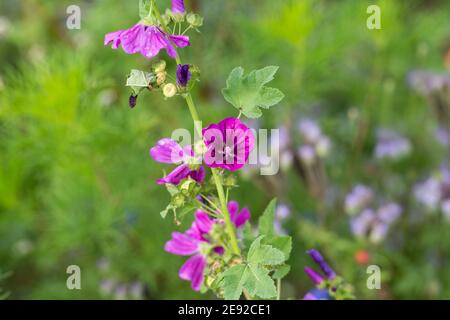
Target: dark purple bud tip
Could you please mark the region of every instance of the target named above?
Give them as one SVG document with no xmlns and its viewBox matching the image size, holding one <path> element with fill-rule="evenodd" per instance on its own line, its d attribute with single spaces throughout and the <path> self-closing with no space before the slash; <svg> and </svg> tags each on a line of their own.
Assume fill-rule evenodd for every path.
<svg viewBox="0 0 450 320">
<path fill-rule="evenodd" d="M 320 253 L 316 250 L 312 249 L 307 251 L 308 255 L 312 258 L 315 263 L 318 264 L 321 269 L 328 279 L 333 279 L 336 277 L 336 273 L 333 270 L 327 263 Z"/>
<path fill-rule="evenodd" d="M 135 95 L 130 95 L 129 100 L 129 106 L 130 108 L 134 108 L 135 107 L 137 102 L 137 97 L 139 96 Z"/>
<path fill-rule="evenodd" d="M 190 67 L 188 64 L 184 64 L 184 65 L 179 64 L 178 66 L 177 64 L 177 70 L 176 74 L 177 80 L 177 84 L 182 87 L 186 87 L 191 77 L 191 72 L 189 71 Z"/>
</svg>

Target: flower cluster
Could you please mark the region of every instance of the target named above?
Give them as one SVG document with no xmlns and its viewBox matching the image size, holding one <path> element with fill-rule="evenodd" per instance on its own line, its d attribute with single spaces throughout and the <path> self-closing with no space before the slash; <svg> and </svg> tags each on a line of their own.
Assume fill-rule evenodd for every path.
<svg viewBox="0 0 450 320">
<path fill-rule="evenodd" d="M 394 202 L 385 203 L 377 208 L 370 207 L 374 199 L 374 193 L 369 187 L 362 185 L 356 185 L 353 189 L 347 196 L 345 200 L 345 207 L 348 214 L 352 215 L 350 223 L 352 233 L 356 236 L 364 238 L 366 237 L 373 243 L 378 243 L 385 239 L 392 224 L 395 223 L 402 213 L 402 207 L 398 204 Z"/>
<path fill-rule="evenodd" d="M 414 188 L 414 193 L 416 198 L 418 202 L 425 206 L 427 210 L 432 211 L 440 210 L 450 221 L 450 171 L 447 167 L 443 166 L 436 173 L 436 174 L 417 184 Z"/>
<path fill-rule="evenodd" d="M 129 100 L 129 107 L 135 107 L 138 95 L 144 90 L 161 91 L 167 99 L 177 96 L 185 99 L 199 138 L 191 144 L 182 145 L 172 138 L 161 138 L 149 151 L 151 157 L 157 162 L 174 166 L 169 172 L 155 182 L 165 186 L 171 198 L 165 210 L 160 213 L 164 219 L 169 212 L 173 213 L 174 221 L 178 225 L 189 219 L 189 214 L 193 214 L 193 222 L 185 232 L 174 231 L 164 247 L 165 252 L 188 258 L 179 270 L 179 278 L 190 282 L 193 291 L 210 290 L 222 299 L 238 299 L 243 295 L 249 299 L 259 298 L 270 299 L 280 297 L 281 280 L 291 270 L 287 263 L 291 250 L 292 239 L 288 236 L 282 225 L 290 215 L 290 209 L 284 204 L 276 205 L 276 198 L 271 201 L 262 214 L 257 227 L 250 226 L 250 211 L 246 208 L 240 209 L 238 202 L 230 200 L 231 189 L 237 187 L 235 172 L 244 168 L 255 145 L 255 135 L 240 117 L 245 116 L 252 119 L 262 116 L 262 109 L 268 109 L 281 101 L 285 95 L 279 90 L 265 85 L 274 79 L 278 66 L 270 66 L 244 74 L 244 69 L 239 67 L 232 70 L 222 93 L 225 99 L 237 109 L 238 117 L 228 117 L 204 127 L 198 126 L 201 121 L 191 94 L 192 84 L 199 76 L 199 70 L 195 65 L 182 63 L 177 50 L 190 45 L 190 40 L 186 33 L 192 29 L 197 30 L 204 21 L 198 14 L 187 13 L 183 0 L 173 0 L 171 9 L 161 15 L 154 0 L 140 0 L 140 21 L 129 29 L 116 31 L 106 34 L 104 44 L 116 49 L 120 47 L 128 54 L 138 53 L 148 59 L 156 57 L 163 49 L 176 63 L 176 70 L 171 71 L 171 65 L 162 60 L 153 62 L 149 70 L 132 70 L 125 84 L 133 90 Z M 299 127 L 303 145 L 296 156 L 309 183 L 323 184 L 324 176 L 321 159 L 327 156 L 330 146 L 330 140 L 320 132 L 320 128 L 311 120 L 303 120 Z M 317 251 L 311 250 L 309 254 L 326 275 L 322 277 L 309 268 L 304 269 L 321 289 L 330 288 L 329 295 L 335 299 L 350 297 L 347 289 Z M 290 135 L 287 129 L 282 127 L 280 141 L 271 144 L 272 149 L 282 150 L 282 162 L 289 166 L 293 163 L 295 156 L 290 144 Z M 114 292 L 118 298 L 126 297 L 131 292 L 142 294 L 143 287 L 138 285 L 117 285 L 110 281 L 102 284 L 102 291 Z M 189 24 L 182 33 L 182 27 L 185 23 Z M 311 175 L 315 175 L 317 179 L 311 182 Z"/>
</svg>

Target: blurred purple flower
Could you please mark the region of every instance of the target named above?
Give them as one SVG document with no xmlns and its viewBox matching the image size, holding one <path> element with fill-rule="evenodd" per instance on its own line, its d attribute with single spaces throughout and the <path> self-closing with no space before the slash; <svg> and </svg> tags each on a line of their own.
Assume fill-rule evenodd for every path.
<svg viewBox="0 0 450 320">
<path fill-rule="evenodd" d="M 423 71 L 413 71 L 408 74 L 407 80 L 409 85 L 420 93 L 424 95 L 428 95 L 431 93 L 442 90 L 444 88 L 450 88 L 450 74 L 440 74 L 431 72 Z"/>
<path fill-rule="evenodd" d="M 373 209 L 369 208 L 364 209 L 360 214 L 350 220 L 351 232 L 358 237 L 369 237 L 369 240 L 374 243 L 378 243 L 385 239 L 390 227 L 400 216 L 403 210 L 399 204 L 392 202 L 379 207 L 375 212 Z"/>
<path fill-rule="evenodd" d="M 448 146 L 450 143 L 450 134 L 446 129 L 442 128 L 438 128 L 435 133 L 435 137 L 438 142 L 442 145 L 444 146 Z"/>
<path fill-rule="evenodd" d="M 435 173 L 435 174 L 424 181 L 415 185 L 414 192 L 417 201 L 426 207 L 428 210 L 433 211 L 439 209 L 441 210 L 443 214 L 447 217 L 450 215 L 450 171 L 446 166 L 441 166 L 440 170 Z"/>
<path fill-rule="evenodd" d="M 364 185 L 358 184 L 352 190 L 345 198 L 345 209 L 347 213 L 351 214 L 355 214 L 359 211 L 365 208 L 372 200 L 374 195 L 372 189 Z"/>
<path fill-rule="evenodd" d="M 377 138 L 378 140 L 374 152 L 375 158 L 380 159 L 388 158 L 393 159 L 398 159 L 409 154 L 411 150 L 411 144 L 409 140 L 390 130 L 382 129 L 378 131 Z"/>
<path fill-rule="evenodd" d="M 172 0 L 172 12 L 174 15 L 177 14 L 185 14 L 186 11 L 185 10 L 184 0 Z"/>
<path fill-rule="evenodd" d="M 227 170 L 234 171 L 240 169 L 245 165 L 254 146 L 255 139 L 252 131 L 243 123 L 237 118 L 226 118 L 216 124 L 212 124 L 205 128 L 202 131 L 207 151 L 204 156 L 204 160 L 206 165 L 212 168 L 220 167 Z"/>
<path fill-rule="evenodd" d="M 142 23 L 138 23 L 130 28 L 125 30 L 121 30 L 105 34 L 104 45 L 112 44 L 112 48 L 117 49 L 121 45 L 125 53 L 130 54 L 141 53 L 145 58 L 150 59 L 154 57 L 159 53 L 161 49 L 165 49 L 169 56 L 175 59 L 177 55 L 174 45 L 180 48 L 183 48 L 189 45 L 189 37 L 182 35 L 170 35 L 161 30 L 159 27 L 152 25 L 147 25 Z"/>
<path fill-rule="evenodd" d="M 316 154 L 315 149 L 310 145 L 302 145 L 298 150 L 298 155 L 301 160 L 307 165 L 311 165 L 314 162 Z"/>
<path fill-rule="evenodd" d="M 183 65 L 179 64 L 178 66 L 177 64 L 177 70 L 176 74 L 177 84 L 182 87 L 186 87 L 191 77 L 191 72 L 189 71 L 190 67 L 190 65 L 189 64 L 185 64 Z"/>
<path fill-rule="evenodd" d="M 322 134 L 320 127 L 318 126 L 316 122 L 310 119 L 302 119 L 299 121 L 298 128 L 299 132 L 302 138 L 304 143 L 312 144 L 316 144 L 319 140 Z"/>
</svg>

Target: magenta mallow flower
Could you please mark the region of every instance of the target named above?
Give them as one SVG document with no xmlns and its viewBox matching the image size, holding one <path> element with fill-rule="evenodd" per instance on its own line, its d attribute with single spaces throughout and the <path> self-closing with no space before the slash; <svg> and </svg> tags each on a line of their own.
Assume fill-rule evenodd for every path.
<svg viewBox="0 0 450 320">
<path fill-rule="evenodd" d="M 192 150 L 191 145 L 183 148 L 174 140 L 169 138 L 164 138 L 158 141 L 157 145 L 150 149 L 150 154 L 153 159 L 161 163 L 174 164 L 178 164 L 178 166 L 164 178 L 157 180 L 158 184 L 170 184 L 177 185 L 184 179 L 191 178 L 199 183 L 203 183 L 205 176 L 204 168 L 200 166 L 199 168 L 195 170 L 191 168 L 192 164 L 196 159 Z"/>
<path fill-rule="evenodd" d="M 112 49 L 117 49 L 121 45 L 125 53 L 130 54 L 141 53 L 145 58 L 150 59 L 154 57 L 159 53 L 161 49 L 165 49 L 169 56 L 175 59 L 177 54 L 175 47 L 183 48 L 190 45 L 189 38 L 188 36 L 180 35 L 170 35 L 163 31 L 159 27 L 152 25 L 147 25 L 141 22 L 128 29 L 112 32 L 105 35 L 104 41 L 104 45 L 112 44 Z"/>
<path fill-rule="evenodd" d="M 226 118 L 216 124 L 212 124 L 202 130 L 204 140 L 207 150 L 204 156 L 204 160 L 206 165 L 212 168 L 219 167 L 227 170 L 234 171 L 243 167 L 247 161 L 250 153 L 253 149 L 255 140 L 253 132 L 243 123 L 237 118 Z"/>
<path fill-rule="evenodd" d="M 179 270 L 179 275 L 181 279 L 191 281 L 192 290 L 199 291 L 204 280 L 204 276 L 207 265 L 207 258 L 211 255 L 222 255 L 225 249 L 210 242 L 209 234 L 215 224 L 223 224 L 223 219 L 211 219 L 208 214 L 198 209 L 195 214 L 195 219 L 190 229 L 183 233 L 176 232 L 172 233 L 172 239 L 166 243 L 164 249 L 168 252 L 177 255 L 190 257 Z M 234 201 L 228 202 L 228 208 L 233 224 L 238 228 L 245 224 L 250 219 L 250 213 L 248 209 L 244 207 L 240 212 L 238 203 Z"/>
<path fill-rule="evenodd" d="M 172 0 L 172 12 L 174 15 L 177 14 L 185 14 L 186 11 L 185 10 L 184 0 Z"/>
<path fill-rule="evenodd" d="M 178 64 L 177 67 L 176 76 L 177 84 L 182 87 L 186 87 L 191 77 L 191 73 L 189 70 L 190 68 L 189 64 L 183 64 L 185 65 Z"/>
</svg>

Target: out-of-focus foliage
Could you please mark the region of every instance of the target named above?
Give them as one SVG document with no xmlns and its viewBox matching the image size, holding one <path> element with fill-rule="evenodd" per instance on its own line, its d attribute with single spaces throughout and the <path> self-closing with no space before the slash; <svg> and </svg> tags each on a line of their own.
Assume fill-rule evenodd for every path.
<svg viewBox="0 0 450 320">
<path fill-rule="evenodd" d="M 283 297 L 301 297 L 312 285 L 301 270 L 307 262 L 306 249 L 316 247 L 322 251 L 340 275 L 353 285 L 358 298 L 450 298 L 450 275 L 446 269 L 450 261 L 450 223 L 427 213 L 413 198 L 413 185 L 428 175 L 443 162 L 449 163 L 448 147 L 440 147 L 433 137 L 436 123 L 425 100 L 408 87 L 405 77 L 413 69 L 445 70 L 444 53 L 450 48 L 449 1 L 393 0 L 375 1 L 381 9 L 382 30 L 366 29 L 367 6 L 374 1 L 289 0 L 283 1 L 256 0 L 238 1 L 190 0 L 189 7 L 205 16 L 202 34 L 192 36 L 192 46 L 179 52 L 186 63 L 195 63 L 201 70 L 201 82 L 196 88 L 195 97 L 203 119 L 211 121 L 237 113 L 220 95 L 229 72 L 238 65 L 250 71 L 266 65 L 281 66 L 272 85 L 287 94 L 280 106 L 266 111 L 270 120 L 260 126 L 272 128 L 284 123 L 295 128 L 295 117 L 317 118 L 334 145 L 326 162 L 328 191 L 325 198 L 313 197 L 292 169 L 284 173 L 283 190 L 261 187 L 256 178 L 240 181 L 240 192 L 230 196 L 251 209 L 254 224 L 268 202 L 274 195 L 290 206 L 293 211 L 286 231 L 294 237 L 290 274 L 283 280 Z M 108 32 L 129 27 L 138 19 L 138 1 L 67 1 L 7 0 L 0 3 L 0 184 L 0 270 L 12 272 L 0 286 L 14 298 L 189 298 L 200 297 L 176 276 L 183 259 L 165 253 L 162 246 L 176 227 L 170 219 L 162 220 L 159 214 L 169 200 L 166 190 L 153 182 L 162 175 L 162 167 L 151 160 L 147 151 L 159 138 L 171 135 L 171 128 L 192 127 L 188 111 L 180 99 L 165 100 L 155 94 L 141 95 L 136 109 L 127 108 L 130 89 L 123 85 L 131 68 L 147 70 L 150 63 L 138 55 L 130 56 L 103 46 L 103 35 Z M 357 182 L 369 185 L 384 199 L 401 203 L 404 211 L 398 223 L 393 226 L 386 241 L 375 246 L 350 234 L 349 218 L 344 211 L 344 197 Z M 412 142 L 411 154 L 399 161 L 375 161 L 373 157 L 377 128 L 389 128 L 399 131 Z M 369 263 L 379 265 L 382 271 L 382 290 L 367 290 L 366 263 L 358 263 L 354 256 L 362 250 L 369 253 Z M 82 290 L 67 290 L 66 285 L 66 267 L 73 264 L 81 266 Z M 73 4 L 80 5 L 82 14 L 81 30 L 66 29 L 66 7 Z M 161 7 L 169 7 L 170 0 L 158 0 Z M 325 215 L 325 223 L 316 218 Z"/>
</svg>

